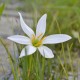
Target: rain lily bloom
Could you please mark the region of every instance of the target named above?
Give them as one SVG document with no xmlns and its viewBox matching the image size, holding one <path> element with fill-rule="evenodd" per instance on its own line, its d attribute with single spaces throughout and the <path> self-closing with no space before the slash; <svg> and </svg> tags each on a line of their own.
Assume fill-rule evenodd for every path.
<svg viewBox="0 0 80 80">
<path fill-rule="evenodd" d="M 38 49 L 41 55 L 46 58 L 53 58 L 54 56 L 53 52 L 52 51 L 52 50 L 45 46 L 43 45 L 46 44 L 55 44 L 64 42 L 69 40 L 72 38 L 68 35 L 64 34 L 58 34 L 46 36 L 43 36 L 46 30 L 46 22 L 47 14 L 44 14 L 40 19 L 38 22 L 36 29 L 36 35 L 34 32 L 28 25 L 26 25 L 24 21 L 20 12 L 18 12 L 20 17 L 20 21 L 22 29 L 24 32 L 25 34 L 26 32 L 27 36 L 17 35 L 15 35 L 8 37 L 8 39 L 20 44 L 25 45 L 26 45 L 22 50 L 20 56 L 19 55 L 20 58 L 24 56 L 33 54 L 37 49 Z"/>
</svg>

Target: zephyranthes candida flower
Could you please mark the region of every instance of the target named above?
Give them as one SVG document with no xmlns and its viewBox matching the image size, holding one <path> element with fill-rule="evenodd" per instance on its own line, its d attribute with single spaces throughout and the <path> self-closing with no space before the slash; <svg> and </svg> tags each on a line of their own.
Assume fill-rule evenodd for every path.
<svg viewBox="0 0 80 80">
<path fill-rule="evenodd" d="M 8 39 L 20 44 L 26 45 L 22 50 L 20 56 L 21 57 L 28 55 L 31 55 L 32 54 L 38 49 L 41 55 L 46 58 L 53 58 L 54 56 L 52 50 L 45 46 L 43 45 L 46 44 L 55 44 L 64 42 L 69 40 L 72 38 L 68 35 L 64 34 L 60 34 L 50 35 L 45 37 L 44 35 L 46 30 L 46 20 L 47 14 L 44 14 L 40 19 L 38 22 L 36 29 L 36 35 L 34 32 L 28 25 L 26 25 L 22 17 L 21 13 L 19 13 L 21 26 L 23 30 L 27 35 L 28 36 L 15 35 L 8 37 Z"/>
</svg>

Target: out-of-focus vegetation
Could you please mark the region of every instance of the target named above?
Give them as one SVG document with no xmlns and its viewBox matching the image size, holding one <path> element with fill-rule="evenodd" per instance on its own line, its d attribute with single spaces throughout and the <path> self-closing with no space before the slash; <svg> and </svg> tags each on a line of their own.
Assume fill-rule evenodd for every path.
<svg viewBox="0 0 80 80">
<path fill-rule="evenodd" d="M 44 35 L 55 34 L 61 33 L 63 34 L 67 34 L 71 36 L 72 36 L 72 40 L 62 44 L 54 45 L 46 45 L 48 46 L 53 50 L 55 57 L 54 59 L 46 59 L 42 58 L 39 54 L 39 62 L 37 62 L 36 58 L 36 54 L 34 55 L 28 56 L 19 60 L 17 59 L 13 60 L 16 62 L 12 64 L 14 65 L 13 71 L 13 74 L 15 78 L 15 80 L 19 80 L 19 77 L 22 77 L 23 80 L 41 80 L 40 78 L 42 77 L 42 80 L 43 80 L 45 75 L 46 78 L 47 76 L 47 80 L 61 80 L 63 78 L 65 80 L 65 77 L 68 80 L 69 72 L 71 72 L 73 77 L 74 77 L 74 80 L 76 80 L 75 77 L 76 77 L 78 72 L 79 60 L 78 60 L 80 53 L 80 0 L 16 0 L 23 3 L 24 4 L 23 7 L 19 7 L 18 9 L 19 11 L 21 10 L 32 14 L 33 15 L 32 20 L 33 18 L 33 27 L 34 31 L 37 24 L 37 22 L 41 16 L 45 13 L 47 13 L 47 25 L 46 34 Z M 23 47 L 23 46 L 17 44 L 18 53 L 19 55 L 21 51 Z M 20 73 L 20 69 L 19 71 L 17 70 L 21 68 L 22 71 Z M 16 53 L 15 51 L 14 49 L 14 53 Z M 18 60 L 18 62 L 15 61 Z M 19 76 L 18 74 L 19 72 Z M 15 75 L 16 74 L 18 75 Z"/>
<path fill-rule="evenodd" d="M 1 4 L 0 7 L 0 16 L 1 16 L 5 7 L 5 4 Z"/>
</svg>

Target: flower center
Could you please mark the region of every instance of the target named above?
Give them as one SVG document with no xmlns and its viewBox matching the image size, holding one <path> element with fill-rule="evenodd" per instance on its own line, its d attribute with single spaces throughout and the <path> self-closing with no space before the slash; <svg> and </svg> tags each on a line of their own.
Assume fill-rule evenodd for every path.
<svg viewBox="0 0 80 80">
<path fill-rule="evenodd" d="M 33 34 L 32 39 L 32 45 L 36 47 L 38 47 L 42 45 L 42 41 L 43 41 L 45 37 L 44 37 L 39 40 L 39 39 L 42 34 L 41 34 L 36 38 Z"/>
<path fill-rule="evenodd" d="M 38 47 L 43 43 L 37 39 L 36 39 L 32 42 L 33 46 Z"/>
</svg>

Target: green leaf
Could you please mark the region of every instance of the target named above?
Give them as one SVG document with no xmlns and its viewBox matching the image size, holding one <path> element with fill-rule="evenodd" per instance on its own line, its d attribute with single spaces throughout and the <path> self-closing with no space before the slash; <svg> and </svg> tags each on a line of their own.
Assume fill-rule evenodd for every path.
<svg viewBox="0 0 80 80">
<path fill-rule="evenodd" d="M 7 47 L 2 38 L 0 36 L 0 43 L 2 44 L 6 51 L 10 60 L 14 63 L 14 61 L 13 57 L 12 57 L 10 52 Z"/>
<path fill-rule="evenodd" d="M 5 4 L 1 4 L 0 7 L 0 16 L 1 16 L 4 10 L 5 6 Z"/>
</svg>

